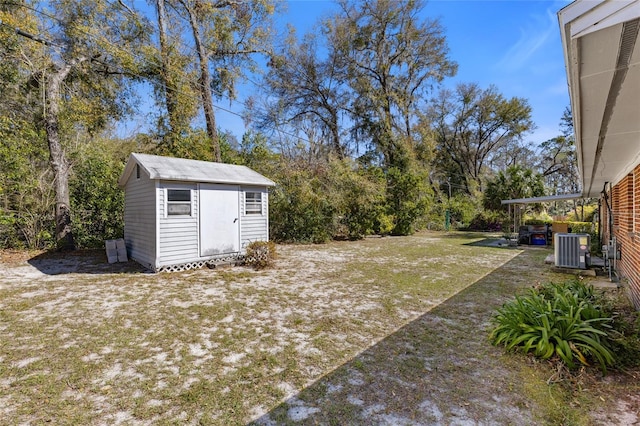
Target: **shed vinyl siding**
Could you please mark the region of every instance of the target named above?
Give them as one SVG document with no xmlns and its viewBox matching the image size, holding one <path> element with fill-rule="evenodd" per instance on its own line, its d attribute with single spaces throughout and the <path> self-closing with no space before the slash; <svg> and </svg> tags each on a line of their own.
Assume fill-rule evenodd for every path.
<svg viewBox="0 0 640 426">
<path fill-rule="evenodd" d="M 194 261 L 199 259 L 198 234 L 198 193 L 196 185 L 191 183 L 185 183 L 161 181 L 158 190 L 159 242 L 159 266 L 172 265 Z M 167 215 L 166 206 L 166 199 L 167 189 L 187 189 L 191 190 L 191 215 L 187 216 L 177 215 L 178 216 Z"/>
<path fill-rule="evenodd" d="M 254 241 L 268 241 L 268 191 L 263 187 L 242 187 L 240 200 L 241 228 L 241 249 L 244 253 L 247 245 Z M 246 214 L 245 207 L 245 196 L 246 192 L 258 192 L 262 194 L 262 214 Z"/>
<path fill-rule="evenodd" d="M 142 170 L 138 179 L 133 173 L 126 183 L 125 192 L 124 235 L 125 243 L 130 257 L 148 268 L 155 269 L 156 237 L 156 198 L 155 181 L 150 180 L 148 175 Z"/>
</svg>

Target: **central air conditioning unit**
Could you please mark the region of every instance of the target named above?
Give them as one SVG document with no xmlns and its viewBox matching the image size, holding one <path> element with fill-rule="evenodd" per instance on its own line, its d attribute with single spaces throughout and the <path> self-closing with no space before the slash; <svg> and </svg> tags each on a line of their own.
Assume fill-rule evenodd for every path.
<svg viewBox="0 0 640 426">
<path fill-rule="evenodd" d="M 579 234 L 557 233 L 554 236 L 554 252 L 555 266 L 558 267 L 582 269 L 587 269 L 590 265 L 590 234 Z"/>
</svg>

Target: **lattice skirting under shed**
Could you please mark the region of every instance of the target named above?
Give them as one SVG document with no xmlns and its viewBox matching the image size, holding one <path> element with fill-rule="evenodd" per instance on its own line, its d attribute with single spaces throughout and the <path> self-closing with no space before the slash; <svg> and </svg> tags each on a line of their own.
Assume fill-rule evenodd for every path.
<svg viewBox="0 0 640 426">
<path fill-rule="evenodd" d="M 201 261 L 197 261 L 173 265 L 168 265 L 157 268 L 156 272 L 179 272 L 202 268 L 203 266 L 214 267 L 219 264 L 224 264 L 241 262 L 244 257 L 238 254 L 221 257 Z"/>
</svg>

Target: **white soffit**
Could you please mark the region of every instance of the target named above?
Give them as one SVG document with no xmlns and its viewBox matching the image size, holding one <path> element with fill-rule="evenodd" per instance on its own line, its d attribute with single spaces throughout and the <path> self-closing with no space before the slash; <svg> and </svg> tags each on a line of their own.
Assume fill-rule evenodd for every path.
<svg viewBox="0 0 640 426">
<path fill-rule="evenodd" d="M 590 33 L 596 31 L 619 24 L 632 19 L 640 15 L 640 5 L 637 1 L 631 0 L 595 1 L 590 0 L 586 1 L 576 2 L 576 9 L 567 13 L 567 17 L 571 20 L 571 25 L 570 34 L 571 38 L 581 37 Z M 573 4 L 568 6 L 570 8 Z"/>
<path fill-rule="evenodd" d="M 606 182 L 617 183 L 640 161 L 640 42 L 638 38 L 640 23 L 640 0 L 591 1 L 578 0 L 563 9 L 558 13 L 565 56 L 573 116 L 579 167 L 584 196 L 590 197 L 597 196 Z"/>
</svg>

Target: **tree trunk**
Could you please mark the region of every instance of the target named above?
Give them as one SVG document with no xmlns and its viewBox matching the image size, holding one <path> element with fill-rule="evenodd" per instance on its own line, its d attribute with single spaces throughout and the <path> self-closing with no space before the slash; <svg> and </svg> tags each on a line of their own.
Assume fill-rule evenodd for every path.
<svg viewBox="0 0 640 426">
<path fill-rule="evenodd" d="M 337 114 L 332 111 L 331 116 L 333 121 L 330 125 L 332 135 L 333 145 L 335 151 L 337 155 L 340 160 L 344 159 L 345 153 L 342 145 L 341 147 L 339 130 L 337 124 Z"/>
<path fill-rule="evenodd" d="M 164 87 L 164 93 L 170 130 L 169 141 L 172 148 L 177 135 L 181 132 L 178 118 L 176 89 L 173 83 L 171 65 L 171 60 L 166 32 L 167 24 L 166 9 L 164 0 L 156 0 L 158 16 L 159 39 L 161 59 L 162 63 L 161 72 L 162 83 Z"/>
<path fill-rule="evenodd" d="M 208 54 L 201 38 L 200 29 L 195 12 L 186 2 L 181 2 L 188 13 L 199 59 L 200 71 L 199 86 L 201 93 L 208 135 L 212 142 L 215 161 L 221 162 L 221 156 L 219 140 L 216 128 L 215 117 L 213 106 L 213 100 L 211 88 L 211 78 L 208 66 Z"/>
<path fill-rule="evenodd" d="M 44 77 L 45 98 L 44 124 L 50 155 L 50 162 L 54 175 L 55 201 L 55 221 L 56 227 L 55 236 L 58 249 L 63 250 L 75 250 L 75 244 L 71 224 L 71 210 L 70 205 L 69 182 L 70 167 L 61 144 L 59 130 L 59 119 L 62 83 L 72 68 L 72 64 L 66 64 L 52 74 Z"/>
</svg>

